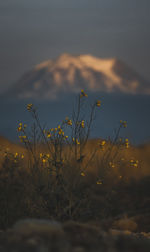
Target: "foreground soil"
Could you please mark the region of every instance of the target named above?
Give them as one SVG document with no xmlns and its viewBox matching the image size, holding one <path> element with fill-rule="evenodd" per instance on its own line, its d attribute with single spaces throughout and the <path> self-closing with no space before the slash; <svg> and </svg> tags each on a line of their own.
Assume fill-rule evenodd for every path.
<svg viewBox="0 0 150 252">
<path fill-rule="evenodd" d="M 104 231 L 100 225 L 88 224 L 83 224 L 76 222 L 69 221 L 61 224 L 61 223 L 54 221 L 45 220 L 27 219 L 29 220 L 20 221 L 16 223 L 13 227 L 5 231 L 0 231 L 0 252 L 50 252 L 54 251 L 63 252 L 86 252 L 84 251 L 93 252 L 122 252 L 120 251 L 129 252 L 150 252 L 150 233 L 143 233 L 145 232 L 138 233 L 132 232 L 128 230 L 123 231 L 115 229 L 109 229 Z"/>
</svg>

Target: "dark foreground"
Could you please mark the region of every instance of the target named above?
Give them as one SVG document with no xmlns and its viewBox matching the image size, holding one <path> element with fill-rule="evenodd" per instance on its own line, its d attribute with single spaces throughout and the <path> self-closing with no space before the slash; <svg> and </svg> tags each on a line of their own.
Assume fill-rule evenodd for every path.
<svg viewBox="0 0 150 252">
<path fill-rule="evenodd" d="M 5 231 L 1 231 L 0 236 L 0 252 L 50 252 L 54 251 L 67 252 L 83 252 L 87 251 L 92 252 L 118 252 L 120 251 L 129 252 L 133 251 L 138 252 L 150 252 L 150 233 L 135 233 L 128 231 L 121 231 L 114 229 L 107 230 L 103 230 L 100 225 L 82 224 L 75 222 L 66 222 L 62 224 L 54 221 L 42 220 L 37 220 L 32 219 L 18 222 L 12 228 Z"/>
</svg>

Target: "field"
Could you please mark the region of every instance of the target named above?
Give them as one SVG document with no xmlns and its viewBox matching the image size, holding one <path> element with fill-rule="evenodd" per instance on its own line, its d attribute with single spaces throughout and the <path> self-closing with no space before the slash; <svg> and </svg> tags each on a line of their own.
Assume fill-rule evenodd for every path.
<svg viewBox="0 0 150 252">
<path fill-rule="evenodd" d="M 149 251 L 150 247 L 149 237 L 150 229 L 150 144 L 138 146 L 132 146 L 129 139 L 125 138 L 121 138 L 121 130 L 127 127 L 127 121 L 121 121 L 113 139 L 90 139 L 90 129 L 97 109 L 101 109 L 101 102 L 98 100 L 91 105 L 89 114 L 86 116 L 84 112 L 84 107 L 88 97 L 82 89 L 80 94 L 76 109 L 73 111 L 72 118 L 65 118 L 61 124 L 52 129 L 47 129 L 42 126 L 37 112 L 33 104 L 28 104 L 27 108 L 33 119 L 33 123 L 30 130 L 24 123 L 20 122 L 17 128 L 21 144 L 14 144 L 2 137 L 0 139 L 0 229 L 2 230 L 0 234 L 1 248 L 5 251 L 11 251 L 11 246 L 16 246 L 16 251 L 24 251 L 21 246 L 25 247 L 29 251 L 126 251 Z M 15 223 L 25 219 L 35 219 L 29 221 Z M 45 247 L 40 248 L 42 243 L 45 242 Z M 48 235 L 52 240 L 50 244 L 48 240 Z M 37 246 L 40 250 L 34 250 Z"/>
</svg>

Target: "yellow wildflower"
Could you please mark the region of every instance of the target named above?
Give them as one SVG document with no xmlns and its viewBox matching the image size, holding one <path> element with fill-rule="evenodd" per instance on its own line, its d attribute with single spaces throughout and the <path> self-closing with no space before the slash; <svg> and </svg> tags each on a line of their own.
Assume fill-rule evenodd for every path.
<svg viewBox="0 0 150 252">
<path fill-rule="evenodd" d="M 22 131 L 23 129 L 23 124 L 21 123 L 19 123 L 19 127 L 17 128 L 18 132 Z"/>
<path fill-rule="evenodd" d="M 22 131 L 22 127 L 20 126 L 17 128 L 18 132 Z"/>
<path fill-rule="evenodd" d="M 24 140 L 28 138 L 26 137 L 28 136 L 24 135 L 22 137 Z"/>
<path fill-rule="evenodd" d="M 22 136 L 19 136 L 20 142 L 23 142 L 23 140 Z"/>
<path fill-rule="evenodd" d="M 72 120 L 68 120 L 67 122 L 67 126 L 68 125 L 72 126 Z"/>
<path fill-rule="evenodd" d="M 47 138 L 50 138 L 51 136 L 51 134 L 48 130 L 47 134 Z"/>
<path fill-rule="evenodd" d="M 80 97 L 88 97 L 88 95 L 83 91 L 85 90 L 81 89 Z"/>
<path fill-rule="evenodd" d="M 103 151 L 104 150 L 104 146 L 106 143 L 106 141 L 104 140 L 100 142 L 100 147 Z"/>
<path fill-rule="evenodd" d="M 21 159 L 24 159 L 24 154 L 22 154 L 21 157 Z"/>
<path fill-rule="evenodd" d="M 128 150 L 129 147 L 129 141 L 127 137 L 125 140 L 125 145 Z"/>
<path fill-rule="evenodd" d="M 81 172 L 81 176 L 83 176 L 84 178 L 85 174 L 84 172 L 83 172 Z"/>
<path fill-rule="evenodd" d="M 79 145 L 80 145 L 80 141 L 79 143 L 78 139 L 76 139 L 76 144 Z"/>
<path fill-rule="evenodd" d="M 103 184 L 102 181 L 99 180 L 95 183 L 98 185 L 102 185 Z"/>
<path fill-rule="evenodd" d="M 16 152 L 14 155 L 15 158 L 17 158 L 19 154 Z"/>
<path fill-rule="evenodd" d="M 109 162 L 110 167 L 113 168 L 115 167 L 115 164 L 111 162 Z"/>
<path fill-rule="evenodd" d="M 104 139 L 101 143 L 102 147 L 103 146 L 107 143 L 106 142 Z"/>
<path fill-rule="evenodd" d="M 32 107 L 33 109 L 33 104 L 27 104 L 27 110 L 30 111 L 31 111 Z"/>
<path fill-rule="evenodd" d="M 81 127 L 84 128 L 85 127 L 84 120 L 82 120 L 81 123 Z"/>
<path fill-rule="evenodd" d="M 133 164 L 134 167 L 138 167 L 138 164 L 136 163 Z"/>
<path fill-rule="evenodd" d="M 137 160 L 130 160 L 131 165 L 134 167 L 138 167 L 138 165 L 139 161 Z"/>
<path fill-rule="evenodd" d="M 96 101 L 96 106 L 99 107 L 101 106 L 101 101 L 99 100 Z"/>
</svg>

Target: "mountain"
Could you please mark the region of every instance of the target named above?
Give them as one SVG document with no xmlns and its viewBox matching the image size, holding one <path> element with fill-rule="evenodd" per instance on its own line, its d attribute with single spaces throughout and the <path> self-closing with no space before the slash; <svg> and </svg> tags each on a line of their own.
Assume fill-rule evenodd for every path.
<svg viewBox="0 0 150 252">
<path fill-rule="evenodd" d="M 83 55 L 75 56 L 68 54 L 63 54 L 55 60 L 48 60 L 41 63 L 37 65 L 30 71 L 25 74 L 20 78 L 9 92 L 13 96 L 21 99 L 30 98 L 45 99 L 54 100 L 64 93 L 77 93 L 82 88 L 89 91 L 93 92 L 97 92 L 101 91 L 110 93 L 113 92 L 118 92 L 130 94 L 150 94 L 150 84 L 134 71 L 123 62 L 114 58 L 110 59 L 103 59 L 95 57 L 91 55 Z"/>
</svg>

